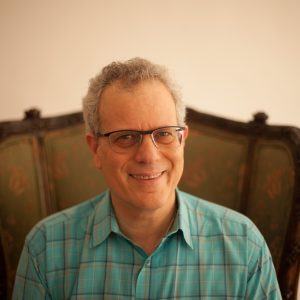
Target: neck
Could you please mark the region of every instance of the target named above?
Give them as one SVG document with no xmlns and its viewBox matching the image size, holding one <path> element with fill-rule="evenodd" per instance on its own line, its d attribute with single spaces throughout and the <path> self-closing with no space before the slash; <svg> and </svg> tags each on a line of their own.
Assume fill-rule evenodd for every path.
<svg viewBox="0 0 300 300">
<path fill-rule="evenodd" d="M 116 217 L 120 228 L 123 234 L 127 236 L 132 242 L 140 247 L 149 255 L 153 252 L 160 243 L 163 238 L 168 232 L 172 226 L 175 218 L 177 209 L 176 205 L 175 196 L 173 201 L 168 206 L 154 210 L 149 210 L 144 211 L 141 209 L 121 209 L 118 205 L 114 205 L 113 198 L 112 201 Z"/>
</svg>

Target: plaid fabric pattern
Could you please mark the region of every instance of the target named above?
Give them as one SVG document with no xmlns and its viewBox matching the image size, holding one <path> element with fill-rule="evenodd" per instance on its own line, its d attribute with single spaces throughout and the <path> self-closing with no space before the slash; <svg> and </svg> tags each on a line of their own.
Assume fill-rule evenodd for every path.
<svg viewBox="0 0 300 300">
<path fill-rule="evenodd" d="M 177 190 L 178 212 L 172 228 L 155 251 L 149 256 L 121 233 L 114 215 L 108 191 L 93 199 L 51 216 L 37 224 L 27 237 L 18 267 L 14 289 L 13 299 L 252 299 L 281 299 L 280 293 L 271 257 L 264 239 L 250 220 L 236 212 L 205 201 Z"/>
</svg>

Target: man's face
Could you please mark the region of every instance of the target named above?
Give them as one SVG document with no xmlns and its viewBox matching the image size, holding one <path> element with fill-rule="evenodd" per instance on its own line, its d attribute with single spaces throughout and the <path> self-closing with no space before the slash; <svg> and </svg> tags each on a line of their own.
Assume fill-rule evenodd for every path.
<svg viewBox="0 0 300 300">
<path fill-rule="evenodd" d="M 94 147 L 94 153 L 96 165 L 102 172 L 110 190 L 114 206 L 141 211 L 155 210 L 173 205 L 175 200 L 175 189 L 183 172 L 183 153 L 184 141 L 187 134 L 186 130 L 180 147 L 161 150 L 156 148 L 151 139 L 151 135 L 144 135 L 142 143 L 132 151 L 125 153 L 117 153 L 112 150 L 107 137 L 100 137 Z M 121 84 L 115 83 L 104 90 L 102 94 L 99 109 L 102 133 L 127 129 L 136 130 L 152 130 L 161 127 L 178 125 L 177 120 L 174 101 L 170 93 L 160 81 L 144 81 L 126 90 Z"/>
</svg>

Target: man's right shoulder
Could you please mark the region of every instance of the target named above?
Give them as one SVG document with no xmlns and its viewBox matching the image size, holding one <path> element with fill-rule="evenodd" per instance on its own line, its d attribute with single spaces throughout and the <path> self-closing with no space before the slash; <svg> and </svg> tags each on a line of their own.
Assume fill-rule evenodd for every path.
<svg viewBox="0 0 300 300">
<path fill-rule="evenodd" d="M 53 214 L 43 219 L 36 224 L 31 230 L 26 237 L 25 244 L 34 252 L 40 252 L 46 243 L 46 242 L 58 240 L 66 237 L 66 230 L 70 231 L 70 234 L 75 235 L 79 238 L 86 233 L 88 221 L 95 211 L 97 204 L 103 200 L 107 192 L 103 193 L 85 201 L 76 205 Z"/>
</svg>

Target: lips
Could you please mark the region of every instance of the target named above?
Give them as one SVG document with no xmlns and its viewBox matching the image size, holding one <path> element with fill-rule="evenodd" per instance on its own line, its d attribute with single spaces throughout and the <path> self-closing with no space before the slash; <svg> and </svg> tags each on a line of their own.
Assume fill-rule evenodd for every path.
<svg viewBox="0 0 300 300">
<path fill-rule="evenodd" d="M 136 179 L 141 180 L 152 180 L 157 178 L 161 176 L 164 172 L 165 171 L 161 172 L 148 174 L 139 173 L 141 174 L 130 174 L 130 176 Z"/>
</svg>

